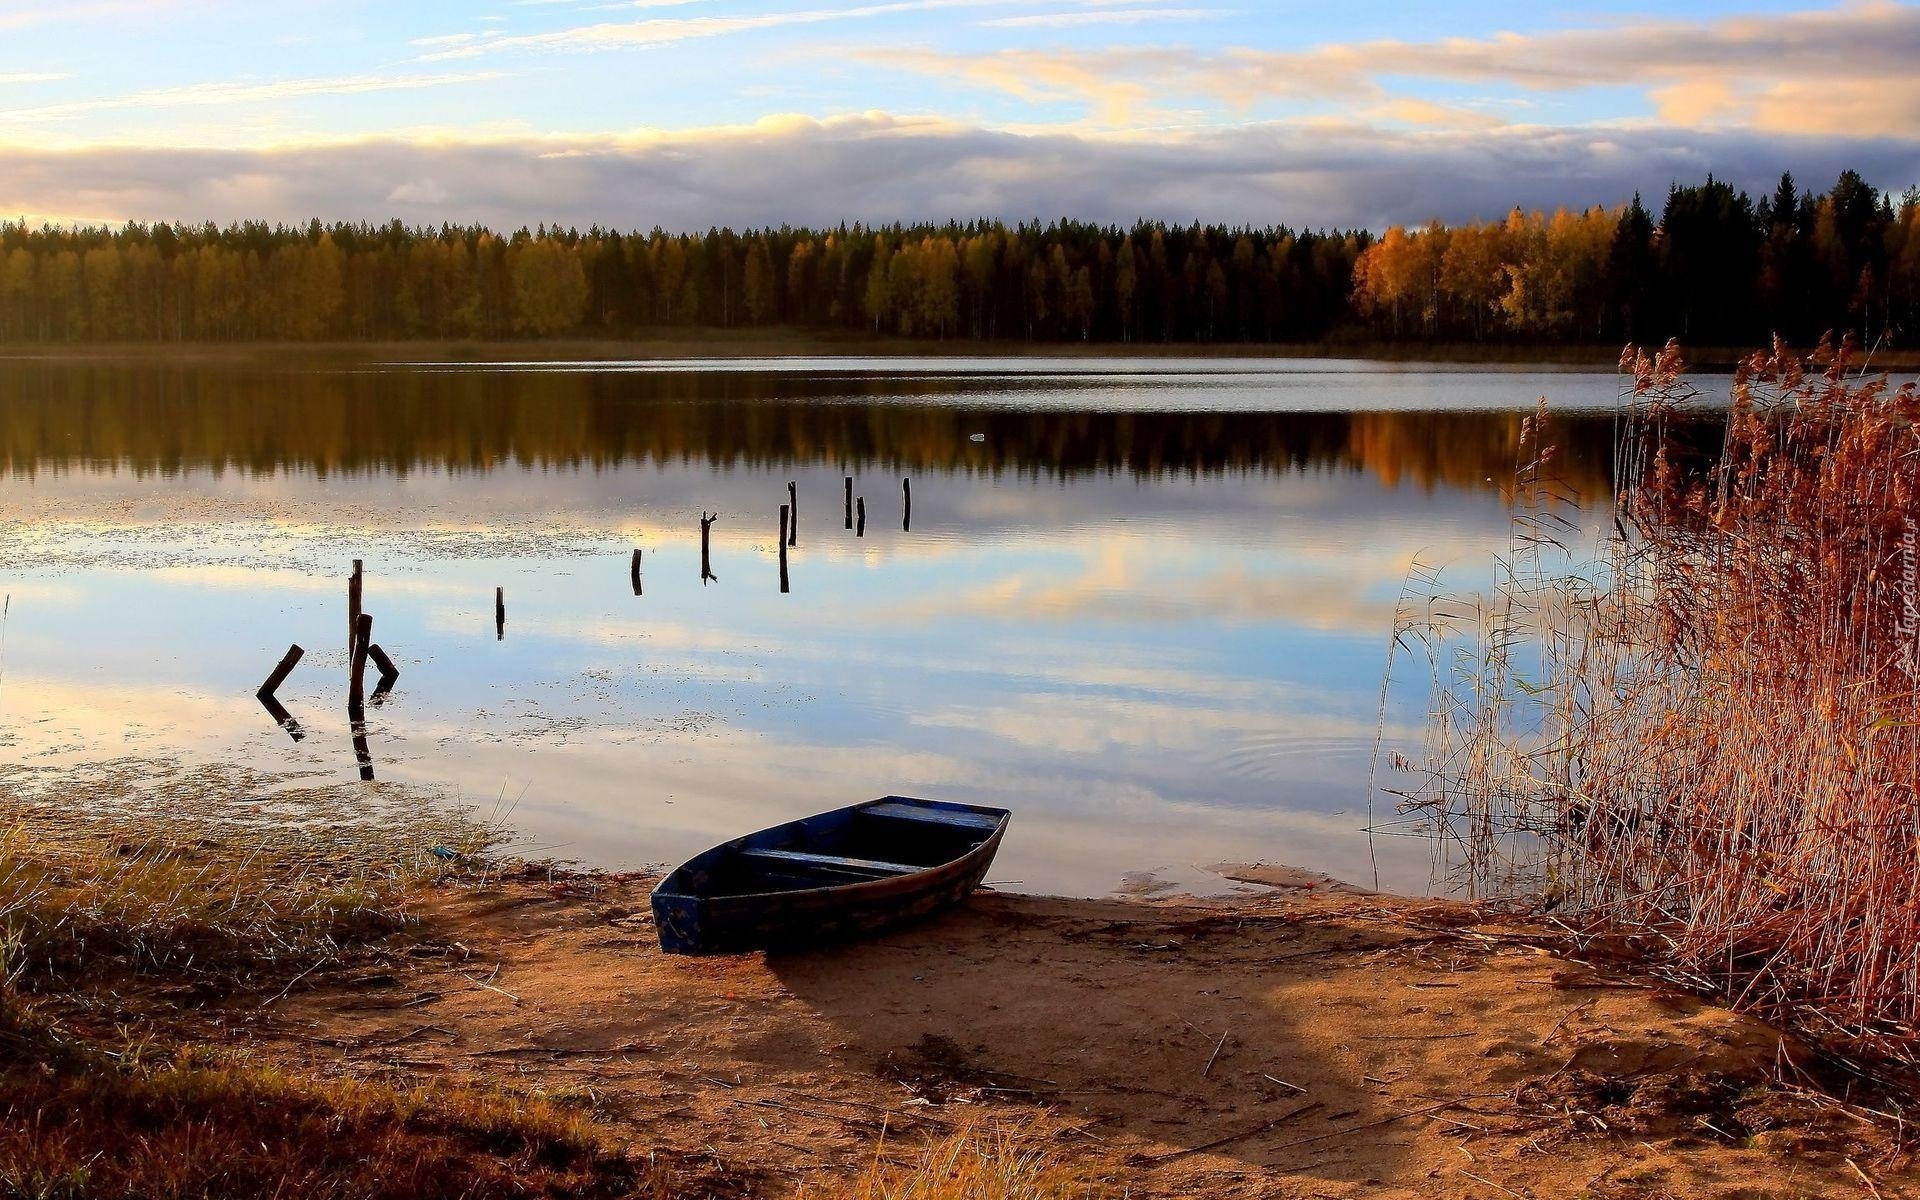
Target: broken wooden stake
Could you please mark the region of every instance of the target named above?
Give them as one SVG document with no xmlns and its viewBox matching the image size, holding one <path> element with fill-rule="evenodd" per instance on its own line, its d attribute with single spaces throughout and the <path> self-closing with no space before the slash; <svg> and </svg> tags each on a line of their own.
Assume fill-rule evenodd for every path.
<svg viewBox="0 0 1920 1200">
<path fill-rule="evenodd" d="M 910 478 L 902 478 L 903 498 L 903 532 L 910 532 L 911 526 L 912 504 Z"/>
<path fill-rule="evenodd" d="M 354 653 L 355 647 L 354 641 L 359 617 L 363 609 L 363 561 L 356 558 L 353 562 L 353 570 L 348 582 L 348 609 L 347 618 L 348 636 L 347 649 L 350 656 Z"/>
<path fill-rule="evenodd" d="M 257 698 L 268 713 L 289 735 L 293 741 L 298 742 L 304 739 L 305 733 L 297 721 L 279 701 L 271 694 L 263 691 L 257 694 Z"/>
<path fill-rule="evenodd" d="M 711 571 L 710 560 L 710 526 L 719 518 L 717 513 L 708 516 L 703 509 L 701 519 L 701 554 L 702 580 L 703 584 L 709 581 L 717 582 L 717 576 Z"/>
<path fill-rule="evenodd" d="M 790 547 L 797 546 L 797 487 L 796 482 L 790 480 L 788 484 L 790 517 L 786 535 L 785 544 Z"/>
<path fill-rule="evenodd" d="M 504 640 L 504 630 L 506 619 L 506 611 L 504 601 L 504 587 L 497 587 L 495 601 L 496 638 L 500 640 Z"/>
<path fill-rule="evenodd" d="M 274 695 L 302 658 L 305 650 L 297 644 L 293 644 L 258 690 L 257 695 L 264 699 Z"/>
<path fill-rule="evenodd" d="M 636 597 L 642 596 L 642 549 L 636 548 L 632 553 L 630 573 L 633 592 Z"/>
<path fill-rule="evenodd" d="M 272 718 L 297 742 L 303 739 L 305 735 L 298 723 L 274 695 L 302 658 L 305 650 L 297 644 L 293 644 L 257 691 L 256 697 Z"/>
<path fill-rule="evenodd" d="M 362 781 L 373 782 L 375 778 L 373 762 L 363 723 L 354 723 L 351 741 L 359 767 L 359 775 Z"/>
<path fill-rule="evenodd" d="M 373 620 L 372 615 L 363 612 L 358 617 L 355 628 L 354 652 L 351 660 L 348 701 L 349 718 L 356 723 L 364 720 L 364 672 L 369 653 Z"/>
<path fill-rule="evenodd" d="M 367 654 L 381 674 L 370 699 L 370 703 L 379 704 L 391 692 L 400 675 L 399 668 L 377 643 L 367 646 Z"/>
<path fill-rule="evenodd" d="M 791 532 L 791 523 L 792 519 L 789 505 L 782 505 L 780 509 L 780 536 L 778 547 L 780 590 L 784 595 L 790 591 L 787 547 L 789 543 L 788 539 Z"/>
<path fill-rule="evenodd" d="M 856 503 L 857 522 L 856 527 L 856 537 L 864 537 L 864 529 L 866 517 L 864 497 L 859 497 Z"/>
<path fill-rule="evenodd" d="M 853 493 L 853 480 L 852 476 L 846 476 L 844 484 L 844 489 L 846 512 L 846 528 L 850 529 L 854 528 Z"/>
</svg>

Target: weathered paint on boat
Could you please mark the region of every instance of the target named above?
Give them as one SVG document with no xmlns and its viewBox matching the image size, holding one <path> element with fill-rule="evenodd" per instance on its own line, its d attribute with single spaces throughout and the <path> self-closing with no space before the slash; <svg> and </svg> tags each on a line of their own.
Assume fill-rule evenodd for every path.
<svg viewBox="0 0 1920 1200">
<path fill-rule="evenodd" d="M 993 861 L 1011 817 L 1006 810 L 891 796 L 763 830 L 717 846 L 688 861 L 654 889 L 652 901 L 660 944 L 670 954 L 710 954 L 796 947 L 871 935 L 960 904 L 980 883 Z"/>
</svg>

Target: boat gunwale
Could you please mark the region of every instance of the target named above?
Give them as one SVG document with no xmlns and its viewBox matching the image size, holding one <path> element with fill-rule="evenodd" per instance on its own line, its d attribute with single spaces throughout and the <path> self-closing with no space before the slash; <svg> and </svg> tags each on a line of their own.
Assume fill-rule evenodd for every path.
<svg viewBox="0 0 1920 1200">
<path fill-rule="evenodd" d="M 885 893 L 901 891 L 912 881 L 927 881 L 946 873 L 958 873 L 972 864 L 982 853 L 995 853 L 1012 817 L 1011 810 L 891 795 L 774 825 L 712 847 L 683 862 L 659 882 L 650 895 L 683 899 L 705 904 L 746 902 L 781 897 L 860 896 L 866 888 Z M 672 888 L 678 878 L 704 859 L 742 849 L 744 842 L 817 819 L 845 812 L 850 815 L 877 805 L 900 802 L 916 805 L 994 815 L 995 824 L 974 847 L 950 859 L 905 874 L 784 889 L 716 895 Z"/>
</svg>

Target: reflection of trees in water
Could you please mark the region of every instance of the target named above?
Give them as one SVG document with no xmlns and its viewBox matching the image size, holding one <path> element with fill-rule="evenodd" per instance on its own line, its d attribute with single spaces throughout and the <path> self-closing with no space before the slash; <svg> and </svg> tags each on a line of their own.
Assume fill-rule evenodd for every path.
<svg viewBox="0 0 1920 1200">
<path fill-rule="evenodd" d="M 1388 483 L 1487 490 L 1511 479 L 1517 459 L 1521 413 L 1303 413 L 1115 411 L 968 406 L 964 398 L 981 390 L 980 380 L 738 373 L 286 372 L 156 367 L 16 365 L 0 370 L 0 462 L 13 473 L 108 463 L 143 473 L 206 467 L 268 473 L 289 467 L 328 473 L 416 469 L 485 470 L 507 465 L 598 467 L 666 461 L 778 466 L 806 463 L 1063 476 L 1091 473 L 1147 475 L 1310 470 L 1365 471 Z M 1575 418 L 1559 422 L 1560 474 L 1588 497 L 1607 491 L 1610 418 Z M 1021 384 L 994 380 L 995 390 L 1017 394 Z"/>
</svg>

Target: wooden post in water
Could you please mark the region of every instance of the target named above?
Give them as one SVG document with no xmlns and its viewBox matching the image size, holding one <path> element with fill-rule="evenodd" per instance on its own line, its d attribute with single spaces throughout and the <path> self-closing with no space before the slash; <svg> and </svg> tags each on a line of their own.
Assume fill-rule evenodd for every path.
<svg viewBox="0 0 1920 1200">
<path fill-rule="evenodd" d="M 372 644 L 367 647 L 367 654 L 381 674 L 370 700 L 372 704 L 380 704 L 391 691 L 400 676 L 399 668 L 378 644 Z"/>
<path fill-rule="evenodd" d="M 256 693 L 258 700 L 270 715 L 289 735 L 296 742 L 301 741 L 305 735 L 298 723 L 275 696 L 277 689 L 286 679 L 304 655 L 303 648 L 294 643 Z"/>
<path fill-rule="evenodd" d="M 864 530 L 866 514 L 863 495 L 856 500 L 856 513 L 857 517 L 856 532 L 856 537 L 864 537 Z"/>
<path fill-rule="evenodd" d="M 371 614 L 361 613 L 357 620 L 355 630 L 355 647 L 351 662 L 348 701 L 349 716 L 352 721 L 357 723 L 364 720 L 364 672 L 369 653 L 373 623 Z"/>
<path fill-rule="evenodd" d="M 846 476 L 844 484 L 844 489 L 846 512 L 846 529 L 854 529 L 854 515 L 853 480 L 852 476 Z"/>
<path fill-rule="evenodd" d="M 351 739 L 362 780 L 371 782 L 375 778 L 371 755 L 366 736 L 365 717 L 364 676 L 366 663 L 373 649 L 371 640 L 373 621 L 372 615 L 362 612 L 356 620 L 353 655 L 350 674 L 348 703 Z"/>
<path fill-rule="evenodd" d="M 790 480 L 788 484 L 790 514 L 785 543 L 788 546 L 797 546 L 797 483 Z"/>
<path fill-rule="evenodd" d="M 910 478 L 902 478 L 903 498 L 903 532 L 910 532 L 911 527 L 912 501 Z"/>
<path fill-rule="evenodd" d="M 633 592 L 636 597 L 643 595 L 642 584 L 642 550 L 636 547 L 632 554 L 630 570 Z"/>
<path fill-rule="evenodd" d="M 506 610 L 504 602 L 504 587 L 497 587 L 495 601 L 496 640 L 503 640 L 506 617 Z"/>
<path fill-rule="evenodd" d="M 363 561 L 356 558 L 353 562 L 353 570 L 348 582 L 348 613 L 347 617 L 348 637 L 347 649 L 350 657 L 355 649 L 354 641 L 359 617 L 362 611 L 363 585 Z"/>
<path fill-rule="evenodd" d="M 293 644 L 258 690 L 257 695 L 262 698 L 272 697 L 304 655 L 304 649 L 297 644 Z"/>
<path fill-rule="evenodd" d="M 701 518 L 701 561 L 703 586 L 708 581 L 718 582 L 717 577 L 711 570 L 710 561 L 710 527 L 718 518 L 718 513 L 708 516 L 703 510 Z"/>
<path fill-rule="evenodd" d="M 351 741 L 359 767 L 359 776 L 362 781 L 373 782 L 375 778 L 372 756 L 365 732 L 365 726 L 361 723 L 355 723 L 352 730 Z"/>
<path fill-rule="evenodd" d="M 297 721 L 279 701 L 272 694 L 260 693 L 256 697 L 269 714 L 289 735 L 294 742 L 302 741 L 306 734 Z"/>
<path fill-rule="evenodd" d="M 778 546 L 780 589 L 784 595 L 790 591 L 787 547 L 789 543 L 788 539 L 791 532 L 791 519 L 790 506 L 782 505 L 780 511 L 780 538 Z"/>
</svg>

